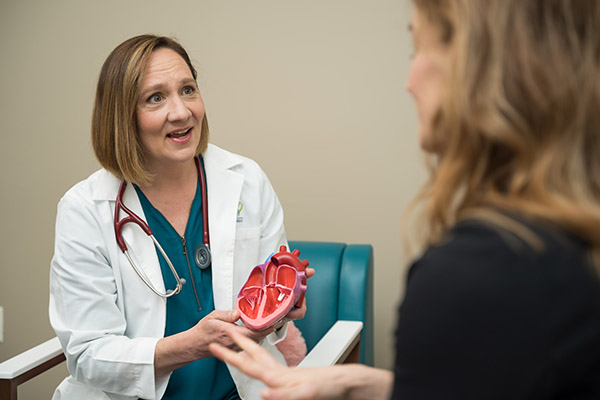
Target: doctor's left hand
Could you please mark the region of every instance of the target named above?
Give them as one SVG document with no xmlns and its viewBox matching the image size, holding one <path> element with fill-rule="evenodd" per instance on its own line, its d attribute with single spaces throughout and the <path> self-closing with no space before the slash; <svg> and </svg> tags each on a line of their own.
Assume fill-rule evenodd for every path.
<svg viewBox="0 0 600 400">
<path fill-rule="evenodd" d="M 279 323 L 275 324 L 275 328 L 279 328 L 286 322 L 296 320 L 303 319 L 306 313 L 307 307 L 306 300 L 305 296 L 303 302 L 300 307 L 293 307 L 283 319 Z M 311 277 L 315 274 L 315 270 L 312 268 L 306 268 L 305 272 L 307 279 Z"/>
</svg>

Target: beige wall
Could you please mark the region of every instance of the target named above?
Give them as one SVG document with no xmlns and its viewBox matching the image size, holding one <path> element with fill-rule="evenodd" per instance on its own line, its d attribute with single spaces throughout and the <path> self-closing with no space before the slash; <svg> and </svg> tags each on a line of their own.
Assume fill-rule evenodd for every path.
<svg viewBox="0 0 600 400">
<path fill-rule="evenodd" d="M 190 52 L 199 71 L 199 80 L 211 124 L 212 143 L 256 159 L 269 175 L 285 209 L 288 238 L 299 240 L 322 240 L 373 244 L 375 249 L 375 284 L 376 366 L 392 368 L 393 329 L 404 282 L 400 232 L 400 214 L 425 177 L 415 137 L 417 128 L 413 105 L 404 88 L 411 49 L 407 28 L 410 11 L 409 0 L 298 0 L 94 1 L 64 0 L 60 1 L 2 0 L 0 7 L 0 135 L 1 214 L 2 218 L 0 300 L 5 316 L 4 343 L 0 344 L 0 361 L 53 336 L 47 317 L 49 264 L 53 251 L 54 220 L 57 200 L 73 184 L 99 168 L 90 149 L 89 124 L 97 73 L 108 52 L 127 37 L 148 32 L 176 36 Z M 46 398 L 65 368 L 59 371 L 39 378 L 21 388 L 22 399 Z"/>
</svg>

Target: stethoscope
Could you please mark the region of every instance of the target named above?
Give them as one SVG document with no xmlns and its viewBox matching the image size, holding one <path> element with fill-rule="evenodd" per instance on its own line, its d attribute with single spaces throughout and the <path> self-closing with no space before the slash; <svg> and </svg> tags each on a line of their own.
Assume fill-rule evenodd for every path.
<svg viewBox="0 0 600 400">
<path fill-rule="evenodd" d="M 116 200 L 114 222 L 116 241 L 136 273 L 147 286 L 157 295 L 164 298 L 168 298 L 179 293 L 187 280 L 179 277 L 170 259 L 162 247 L 153 234 L 148 224 L 127 207 L 123 204 L 122 197 L 127 185 L 127 181 L 123 181 L 120 187 Z M 168 264 L 177 283 L 175 289 L 170 289 L 163 293 L 159 292 L 137 267 L 130 256 L 126 245 L 121 233 L 123 225 L 130 222 L 137 224 L 152 240 Z M 194 159 L 200 180 L 200 184 L 202 205 L 202 215 L 203 243 L 198 246 L 194 253 L 195 264 L 202 269 L 208 268 L 211 264 L 211 255 L 209 243 L 208 215 L 206 181 L 204 171 L 200 164 L 199 157 Z M 122 209 L 128 216 L 119 221 L 119 214 Z"/>
</svg>

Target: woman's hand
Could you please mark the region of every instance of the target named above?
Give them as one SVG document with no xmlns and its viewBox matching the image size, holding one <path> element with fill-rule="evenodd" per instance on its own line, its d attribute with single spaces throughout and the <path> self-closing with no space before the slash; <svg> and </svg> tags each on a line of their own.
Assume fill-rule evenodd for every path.
<svg viewBox="0 0 600 400">
<path fill-rule="evenodd" d="M 256 343 L 233 329 L 227 333 L 244 352 L 237 352 L 216 343 L 210 344 L 209 349 L 218 358 L 237 368 L 249 376 L 260 380 L 267 385 L 268 389 L 261 391 L 262 397 L 267 400 L 281 400 L 288 399 L 292 400 L 333 399 L 386 399 L 390 394 L 393 381 L 393 374 L 389 371 L 380 370 L 357 364 L 351 364 L 328 367 L 312 368 L 290 368 L 278 363 L 269 353 Z"/>
<path fill-rule="evenodd" d="M 311 381 L 317 377 L 312 377 L 308 369 L 295 369 L 289 368 L 279 363 L 263 348 L 234 331 L 227 332 L 234 341 L 244 352 L 235 352 L 216 343 L 210 344 L 209 349 L 219 359 L 230 364 L 249 376 L 265 383 L 270 389 L 260 391 L 264 399 L 299 399 L 304 398 L 308 399 L 315 398 L 314 388 Z M 293 393 L 294 397 L 289 396 Z"/>
</svg>

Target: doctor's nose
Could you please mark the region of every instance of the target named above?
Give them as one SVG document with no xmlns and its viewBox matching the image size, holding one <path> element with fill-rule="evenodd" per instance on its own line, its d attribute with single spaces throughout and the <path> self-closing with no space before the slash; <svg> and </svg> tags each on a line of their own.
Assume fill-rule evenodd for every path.
<svg viewBox="0 0 600 400">
<path fill-rule="evenodd" d="M 184 101 L 178 96 L 170 99 L 167 118 L 171 122 L 176 121 L 187 120 L 191 114 L 191 112 Z"/>
</svg>

